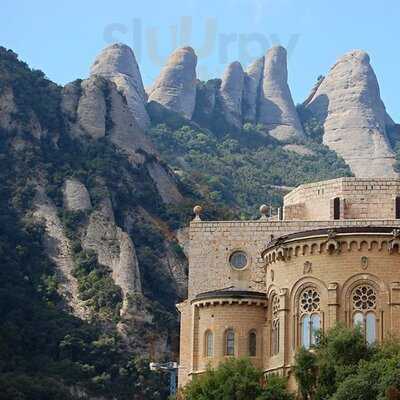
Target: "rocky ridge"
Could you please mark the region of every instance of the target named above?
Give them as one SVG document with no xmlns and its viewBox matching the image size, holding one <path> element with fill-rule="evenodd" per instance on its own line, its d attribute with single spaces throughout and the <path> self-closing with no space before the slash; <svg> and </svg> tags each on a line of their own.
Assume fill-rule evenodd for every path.
<svg viewBox="0 0 400 400">
<path fill-rule="evenodd" d="M 279 45 L 270 49 L 266 54 L 265 58 L 261 89 L 259 98 L 258 113 L 257 121 L 265 125 L 269 134 L 279 140 L 286 140 L 304 136 L 303 130 L 293 101 L 287 81 L 288 80 L 287 71 L 287 54 L 285 49 Z"/>
<path fill-rule="evenodd" d="M 132 50 L 129 46 L 121 43 L 116 43 L 107 47 L 98 55 L 91 68 L 91 75 L 100 75 L 114 82 L 119 91 L 123 94 L 127 102 L 128 106 L 138 125 L 141 129 L 145 129 L 150 125 L 150 120 L 145 107 L 147 99 L 140 72 L 136 59 Z"/>
<path fill-rule="evenodd" d="M 167 108 L 180 114 L 191 120 L 195 106 L 196 90 L 196 73 L 197 57 L 194 51 L 191 47 L 183 47 L 174 51 L 168 59 L 166 64 L 160 73 L 154 84 L 149 91 L 148 96 L 149 101 L 156 101 Z"/>
<path fill-rule="evenodd" d="M 395 124 L 388 115 L 381 99 L 378 82 L 370 63 L 369 55 L 362 51 L 356 50 L 348 53 L 339 59 L 326 76 L 316 87 L 313 94 L 305 103 L 306 107 L 324 128 L 323 143 L 343 157 L 357 177 L 383 177 L 398 176 L 394 170 L 395 156 L 388 139 L 387 128 Z"/>
</svg>

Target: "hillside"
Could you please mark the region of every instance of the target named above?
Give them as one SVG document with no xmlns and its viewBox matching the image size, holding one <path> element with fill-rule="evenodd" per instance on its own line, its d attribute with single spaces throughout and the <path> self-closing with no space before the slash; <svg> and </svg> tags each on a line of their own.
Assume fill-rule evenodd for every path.
<svg viewBox="0 0 400 400">
<path fill-rule="evenodd" d="M 279 206 L 287 189 L 301 183 L 353 174 L 344 160 L 324 144 L 325 124 L 305 104 L 295 108 L 287 84 L 285 53 L 279 48 L 244 72 L 240 65 L 233 64 L 221 80 L 199 82 L 195 75 L 196 57 L 192 49 L 184 48 L 174 53 L 149 93 L 145 93 L 134 54 L 126 45 L 113 45 L 103 51 L 93 65 L 90 77 L 61 87 L 48 80 L 41 71 L 32 70 L 10 50 L 0 48 L 0 195 L 2 207 L 0 214 L 0 305 L 3 317 L 0 326 L 0 399 L 61 399 L 82 398 L 123 399 L 165 399 L 167 395 L 162 376 L 148 370 L 148 360 L 178 359 L 178 316 L 174 305 L 186 295 L 188 262 L 185 253 L 186 229 L 195 204 L 202 203 L 207 219 L 256 218 L 258 207 L 264 203 Z M 270 107 L 273 101 L 285 110 L 278 119 Z"/>
</svg>

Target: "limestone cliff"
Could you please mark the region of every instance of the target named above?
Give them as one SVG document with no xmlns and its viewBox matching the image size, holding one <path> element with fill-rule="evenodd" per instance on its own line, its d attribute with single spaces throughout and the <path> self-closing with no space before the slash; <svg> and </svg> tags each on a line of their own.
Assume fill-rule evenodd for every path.
<svg viewBox="0 0 400 400">
<path fill-rule="evenodd" d="M 229 64 L 223 76 L 219 93 L 221 98 L 222 108 L 226 121 L 233 126 L 240 128 L 242 124 L 242 102 L 244 78 L 244 72 L 240 62 L 234 62 Z"/>
<path fill-rule="evenodd" d="M 245 75 L 244 83 L 243 104 L 243 117 L 244 121 L 254 123 L 257 121 L 258 100 L 264 67 L 265 57 L 261 57 L 253 62 L 247 69 Z"/>
<path fill-rule="evenodd" d="M 324 127 L 323 143 L 343 157 L 357 177 L 388 177 L 397 175 L 394 170 L 395 157 L 388 140 L 386 129 L 391 120 L 388 116 L 381 98 L 377 79 L 371 66 L 369 56 L 365 52 L 357 50 L 348 53 L 339 59 L 316 89 L 312 97 L 305 105 Z"/>
<path fill-rule="evenodd" d="M 88 318 L 88 312 L 79 298 L 78 282 L 73 275 L 74 263 L 70 240 L 65 236 L 64 228 L 59 218 L 57 209 L 52 200 L 48 198 L 43 187 L 39 186 L 34 200 L 33 213 L 34 220 L 39 223 L 44 225 L 45 231 L 44 243 L 48 257 L 57 266 L 56 274 L 59 292 L 72 312 L 82 318 Z"/>
<path fill-rule="evenodd" d="M 302 128 L 290 91 L 287 81 L 288 77 L 287 68 L 287 54 L 285 49 L 279 45 L 270 49 L 265 56 L 265 60 L 258 107 L 259 111 L 258 116 L 258 122 L 264 124 L 270 134 L 279 140 L 285 140 L 304 136 Z"/>
<path fill-rule="evenodd" d="M 174 51 L 169 58 L 165 66 L 149 91 L 149 101 L 155 101 L 161 104 L 167 108 L 181 114 L 187 118 L 191 119 L 195 106 L 196 90 L 196 71 L 197 57 L 194 51 L 191 47 L 184 47 Z"/>
<path fill-rule="evenodd" d="M 121 288 L 123 295 L 123 301 L 122 314 L 128 312 L 133 303 L 128 300 L 136 295 L 141 295 L 141 284 L 139 267 L 134 245 L 129 235 L 116 225 L 110 198 L 104 198 L 98 208 L 91 213 L 84 237 L 82 241 L 83 248 L 94 251 L 97 254 L 99 263 L 109 267 L 112 272 L 112 276 L 116 284 Z"/>
<path fill-rule="evenodd" d="M 145 106 L 147 100 L 140 71 L 133 52 L 129 46 L 120 43 L 116 43 L 107 47 L 98 55 L 91 68 L 91 75 L 100 75 L 114 82 L 119 91 L 123 94 L 127 101 L 128 107 L 140 128 L 145 129 L 149 126 L 150 122 Z"/>
<path fill-rule="evenodd" d="M 165 203 L 181 202 L 182 198 L 172 173 L 165 167 L 158 163 L 157 152 L 150 140 L 136 122 L 126 102 L 123 94 L 119 92 L 115 84 L 109 80 L 98 75 L 93 75 L 85 81 L 70 83 L 63 88 L 62 103 L 62 109 L 66 116 L 72 133 L 78 136 L 87 135 L 96 140 L 107 136 L 114 145 L 129 157 L 130 161 L 136 164 L 143 164 L 146 160 L 145 154 L 150 155 L 153 161 L 146 163 L 149 173 L 154 181 Z"/>
<path fill-rule="evenodd" d="M 66 179 L 63 189 L 63 198 L 64 208 L 69 211 L 84 211 L 89 209 L 92 207 L 89 193 L 85 186 L 82 183 L 75 179 Z"/>
</svg>

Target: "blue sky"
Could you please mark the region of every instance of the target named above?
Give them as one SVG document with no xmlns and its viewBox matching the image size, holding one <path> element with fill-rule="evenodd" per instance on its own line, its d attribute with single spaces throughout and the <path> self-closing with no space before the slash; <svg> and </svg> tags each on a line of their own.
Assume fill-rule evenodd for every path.
<svg viewBox="0 0 400 400">
<path fill-rule="evenodd" d="M 379 81 L 383 99 L 389 112 L 396 121 L 400 123 L 400 2 L 396 0 L 302 0 L 145 0 L 97 1 L 1 0 L 0 44 L 17 52 L 30 66 L 43 70 L 49 78 L 61 84 L 87 76 L 90 65 L 98 52 L 111 41 L 121 41 L 133 47 L 139 62 L 145 85 L 149 85 L 157 75 L 164 59 L 174 47 L 189 44 L 199 52 L 198 72 L 201 78 L 220 77 L 227 63 L 239 59 L 244 64 L 263 53 L 272 44 L 280 43 L 289 49 L 289 82 L 295 102 L 301 102 L 308 94 L 318 75 L 325 74 L 340 56 L 351 49 L 362 49 L 368 52 Z"/>
</svg>

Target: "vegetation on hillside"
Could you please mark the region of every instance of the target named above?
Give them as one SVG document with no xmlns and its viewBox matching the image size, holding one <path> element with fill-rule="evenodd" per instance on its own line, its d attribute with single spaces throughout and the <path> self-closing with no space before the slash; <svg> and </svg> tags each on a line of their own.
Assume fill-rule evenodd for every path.
<svg viewBox="0 0 400 400">
<path fill-rule="evenodd" d="M 149 371 L 146 361 L 129 351 L 115 330 L 106 330 L 98 323 L 86 323 L 62 310 L 63 300 L 57 294 L 57 281 L 55 277 L 55 267 L 50 263 L 43 250 L 43 229 L 24 216 L 31 206 L 34 192 L 29 184 L 30 171 L 28 167 L 33 160 L 33 146 L 25 152 L 13 152 L 10 143 L 13 137 L 6 132 L 0 131 L 0 240 L 0 312 L 2 317 L 0 323 L 0 399 L 9 400 L 63 400 L 78 398 L 78 392 L 108 396 L 120 399 L 163 399 L 166 395 L 163 378 Z"/>
<path fill-rule="evenodd" d="M 120 289 L 114 284 L 109 270 L 98 263 L 96 255 L 82 250 L 79 239 L 80 229 L 88 219 L 86 213 L 73 213 L 63 210 L 62 187 L 66 178 L 76 177 L 88 186 L 94 208 L 108 192 L 116 212 L 117 223 L 123 226 L 125 210 L 140 207 L 167 224 L 180 224 L 191 205 L 169 211 L 162 202 L 152 181 L 143 167 L 133 167 L 107 140 L 93 141 L 87 138 L 73 139 L 65 127 L 59 107 L 60 88 L 48 81 L 41 72 L 31 70 L 11 52 L 0 48 L 0 95 L 11 88 L 18 111 L 11 116 L 21 132 L 0 130 L 0 197 L 2 206 L 0 212 L 0 306 L 2 318 L 0 322 L 0 399 L 72 399 L 87 394 L 119 399 L 166 399 L 167 387 L 162 376 L 149 371 L 147 361 L 124 341 L 117 329 L 121 299 Z M 72 316 L 64 309 L 64 300 L 58 296 L 55 266 L 49 262 L 43 247 L 43 228 L 34 224 L 29 217 L 37 184 L 42 185 L 57 207 L 67 235 L 71 239 L 75 260 L 75 275 L 78 280 L 80 295 L 91 311 L 91 322 L 86 322 Z M 147 268 L 143 276 L 144 293 L 149 299 L 149 313 L 155 315 L 154 323 L 148 323 L 146 332 L 177 337 L 177 320 L 175 303 L 178 299 L 171 278 L 161 273 L 160 259 L 165 241 L 157 226 L 141 221 L 136 226 L 143 233 L 134 238 L 139 262 Z M 47 135 L 37 138 L 29 130 L 29 122 L 34 115 Z"/>
<path fill-rule="evenodd" d="M 284 149 L 284 145 L 266 134 L 261 126 L 245 125 L 241 131 L 219 135 L 192 125 L 171 126 L 171 124 L 157 124 L 149 132 L 166 163 L 171 166 L 186 184 L 196 188 L 211 202 L 221 206 L 231 206 L 244 217 L 256 216 L 258 208 L 263 203 L 279 206 L 282 202 L 282 197 L 287 191 L 286 187 L 292 187 L 303 183 L 338 177 L 351 175 L 349 168 L 336 154 L 321 144 L 308 140 L 294 142 L 310 150 L 310 155 L 302 155 Z"/>
</svg>

